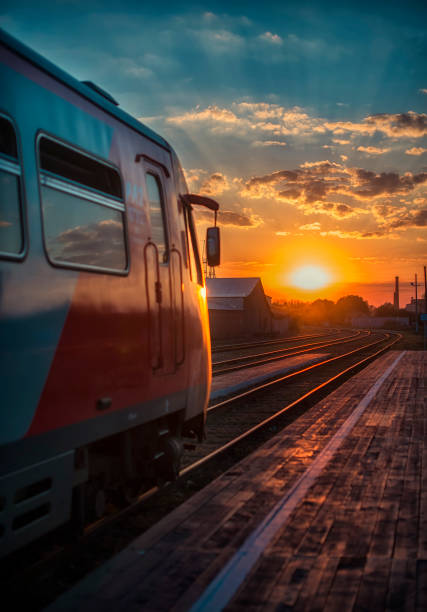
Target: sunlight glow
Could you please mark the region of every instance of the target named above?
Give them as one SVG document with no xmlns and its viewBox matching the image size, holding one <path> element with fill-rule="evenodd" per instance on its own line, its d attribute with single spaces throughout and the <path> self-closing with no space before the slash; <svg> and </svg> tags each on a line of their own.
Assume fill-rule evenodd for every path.
<svg viewBox="0 0 427 612">
<path fill-rule="evenodd" d="M 314 265 L 306 265 L 296 269 L 291 273 L 290 278 L 292 285 L 293 285 L 302 289 L 311 290 L 317 289 L 328 285 L 331 281 L 331 277 L 328 271 L 321 267 Z"/>
</svg>

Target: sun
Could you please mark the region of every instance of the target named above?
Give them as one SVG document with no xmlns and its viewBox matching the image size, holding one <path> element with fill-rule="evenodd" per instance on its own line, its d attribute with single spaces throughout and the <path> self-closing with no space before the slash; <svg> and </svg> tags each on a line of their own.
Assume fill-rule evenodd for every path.
<svg viewBox="0 0 427 612">
<path fill-rule="evenodd" d="M 294 270 L 290 275 L 291 284 L 299 288 L 307 290 L 315 290 L 327 286 L 331 281 L 331 276 L 327 270 L 319 266 L 313 265 L 305 265 Z"/>
</svg>

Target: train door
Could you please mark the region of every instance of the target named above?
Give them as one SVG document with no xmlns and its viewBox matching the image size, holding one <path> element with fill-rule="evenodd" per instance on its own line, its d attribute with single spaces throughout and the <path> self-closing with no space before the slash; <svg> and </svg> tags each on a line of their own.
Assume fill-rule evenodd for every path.
<svg viewBox="0 0 427 612">
<path fill-rule="evenodd" d="M 155 374 L 166 374 L 174 372 L 184 360 L 184 313 L 182 279 L 182 260 L 180 252 L 170 243 L 166 210 L 166 201 L 167 193 L 162 176 L 158 169 L 147 164 L 145 176 L 148 199 L 151 228 L 151 236 L 144 249 L 147 299 L 149 315 L 150 341 L 150 357 L 153 370 Z"/>
</svg>

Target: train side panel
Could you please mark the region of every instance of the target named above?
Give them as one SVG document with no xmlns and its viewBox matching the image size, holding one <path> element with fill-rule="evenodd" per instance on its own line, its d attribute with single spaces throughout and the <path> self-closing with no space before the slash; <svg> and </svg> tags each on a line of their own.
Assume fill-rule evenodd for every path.
<svg viewBox="0 0 427 612">
<path fill-rule="evenodd" d="M 23 251 L 16 259 L 0 258 L 0 284 L 2 365 L 1 372 L 3 399 L 0 415 L 0 500 L 4 509 L 1 519 L 3 534 L 0 540 L 3 555 L 66 520 L 70 516 L 72 490 L 102 479 L 95 493 L 107 490 L 113 473 L 127 471 L 126 479 L 134 481 L 136 467 L 156 450 L 151 440 L 169 429 L 175 436 L 193 429 L 202 436 L 210 379 L 209 331 L 204 288 L 200 277 L 191 276 L 191 244 L 186 213 L 179 199 L 180 182 L 178 164 L 172 150 L 128 126 L 123 121 L 5 46 L 1 50 L 0 77 L 0 114 L 14 125 L 17 134 L 25 242 Z M 118 171 L 120 175 L 123 205 L 97 195 L 104 217 L 97 223 L 89 218 L 57 235 L 61 253 L 47 249 L 48 198 L 74 201 L 71 188 L 67 194 L 57 177 L 49 175 L 43 166 L 41 148 L 46 143 Z M 117 231 L 125 232 L 123 263 L 121 270 L 85 269 L 77 263 L 64 266 L 57 262 L 91 239 L 93 244 L 118 243 Z M 163 226 L 166 256 L 162 256 L 159 218 Z M 125 457 L 142 454 L 130 464 Z M 118 221 L 123 206 L 123 227 Z M 78 184 L 73 191 L 84 192 Z"/>
</svg>

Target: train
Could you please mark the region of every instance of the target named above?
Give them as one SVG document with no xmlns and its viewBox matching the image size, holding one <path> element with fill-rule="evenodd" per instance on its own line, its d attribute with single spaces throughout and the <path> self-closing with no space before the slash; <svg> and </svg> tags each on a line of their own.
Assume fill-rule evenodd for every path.
<svg viewBox="0 0 427 612">
<path fill-rule="evenodd" d="M 205 282 L 193 211 L 195 205 L 210 208 L 213 219 L 206 236 L 208 266 L 216 266 L 220 260 L 220 237 L 216 221 L 218 203 L 211 198 L 189 193 L 181 165 L 173 148 L 162 137 L 121 109 L 110 94 L 91 81 L 81 82 L 8 34 L 0 31 L 0 379 L 2 399 L 0 413 L 0 556 L 4 557 L 64 525 L 78 531 L 104 515 L 110 504 L 130 503 L 152 482 L 166 482 L 177 476 L 184 444 L 193 444 L 204 437 L 211 378 L 210 342 Z"/>
</svg>

